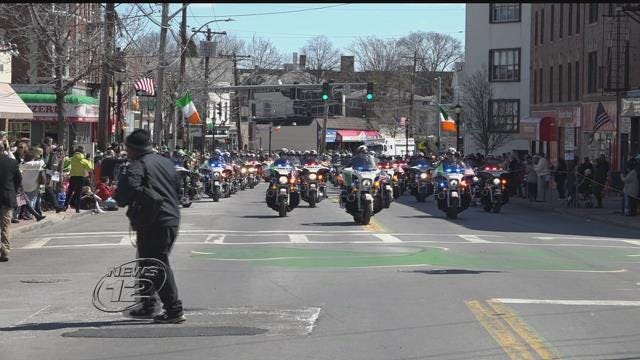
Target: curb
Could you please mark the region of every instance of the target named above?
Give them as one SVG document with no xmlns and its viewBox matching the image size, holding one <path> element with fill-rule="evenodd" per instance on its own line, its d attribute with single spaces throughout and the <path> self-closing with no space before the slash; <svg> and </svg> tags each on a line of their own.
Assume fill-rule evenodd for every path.
<svg viewBox="0 0 640 360">
<path fill-rule="evenodd" d="M 47 218 L 41 221 L 26 225 L 21 226 L 11 230 L 15 233 L 21 232 L 19 233 L 24 233 L 29 232 L 47 227 L 53 226 L 58 223 L 72 219 L 85 216 L 92 213 L 88 210 L 77 214 L 65 214 L 58 218 Z"/>
<path fill-rule="evenodd" d="M 513 203 L 520 206 L 541 211 L 548 211 L 559 214 L 575 217 L 609 225 L 623 227 L 629 229 L 640 230 L 640 221 L 636 224 L 632 224 L 627 222 L 619 221 L 612 221 L 607 219 L 603 219 L 597 216 L 590 215 L 586 214 L 577 214 L 570 211 L 565 208 L 559 207 L 550 207 L 543 205 L 537 205 L 534 203 Z"/>
</svg>

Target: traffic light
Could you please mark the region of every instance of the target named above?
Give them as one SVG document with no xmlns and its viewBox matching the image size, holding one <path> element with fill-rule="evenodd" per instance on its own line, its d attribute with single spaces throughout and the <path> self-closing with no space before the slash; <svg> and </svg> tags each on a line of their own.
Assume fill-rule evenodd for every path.
<svg viewBox="0 0 640 360">
<path fill-rule="evenodd" d="M 222 119 L 222 103 L 220 102 L 216 104 L 218 119 Z"/>
<path fill-rule="evenodd" d="M 323 82 L 322 95 L 322 100 L 325 101 L 325 102 L 330 100 L 330 96 L 329 83 L 327 82 Z"/>
<path fill-rule="evenodd" d="M 374 86 L 373 82 L 368 82 L 367 85 L 367 90 L 366 99 L 367 101 L 371 101 L 375 99 L 374 90 Z"/>
</svg>

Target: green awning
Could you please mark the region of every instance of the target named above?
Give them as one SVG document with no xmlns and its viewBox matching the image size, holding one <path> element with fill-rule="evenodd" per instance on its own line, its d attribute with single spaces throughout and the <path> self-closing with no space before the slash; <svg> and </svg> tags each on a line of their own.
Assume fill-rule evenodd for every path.
<svg viewBox="0 0 640 360">
<path fill-rule="evenodd" d="M 26 103 L 56 103 L 56 95 L 48 93 L 19 93 L 20 98 Z M 81 95 L 66 95 L 64 99 L 65 103 L 69 104 L 92 105 L 99 105 L 99 100 L 93 97 Z"/>
</svg>

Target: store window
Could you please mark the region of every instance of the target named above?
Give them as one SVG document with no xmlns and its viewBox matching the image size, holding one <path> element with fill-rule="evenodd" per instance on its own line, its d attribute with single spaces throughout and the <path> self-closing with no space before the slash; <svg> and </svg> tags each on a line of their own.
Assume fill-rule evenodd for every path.
<svg viewBox="0 0 640 360">
<path fill-rule="evenodd" d="M 26 138 L 31 139 L 31 122 L 25 122 L 13 121 L 9 120 L 8 137 L 9 140 L 17 140 L 22 138 Z"/>
</svg>

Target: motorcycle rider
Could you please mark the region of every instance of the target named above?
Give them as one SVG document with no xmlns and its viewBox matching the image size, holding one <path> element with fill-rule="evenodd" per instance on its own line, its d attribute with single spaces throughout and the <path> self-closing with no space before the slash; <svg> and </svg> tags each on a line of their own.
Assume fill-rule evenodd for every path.
<svg viewBox="0 0 640 360">
<path fill-rule="evenodd" d="M 362 145 L 358 147 L 356 155 L 352 158 L 350 160 L 348 167 L 352 167 L 354 163 L 364 163 L 371 164 L 372 167 L 377 167 L 377 162 L 374 156 L 369 153 L 366 145 Z"/>
<path fill-rule="evenodd" d="M 444 158 L 441 160 L 436 169 L 436 175 L 439 177 L 445 174 L 447 168 L 451 168 L 464 167 L 464 163 L 459 159 L 459 154 L 455 148 L 449 148 L 446 152 Z"/>
</svg>

